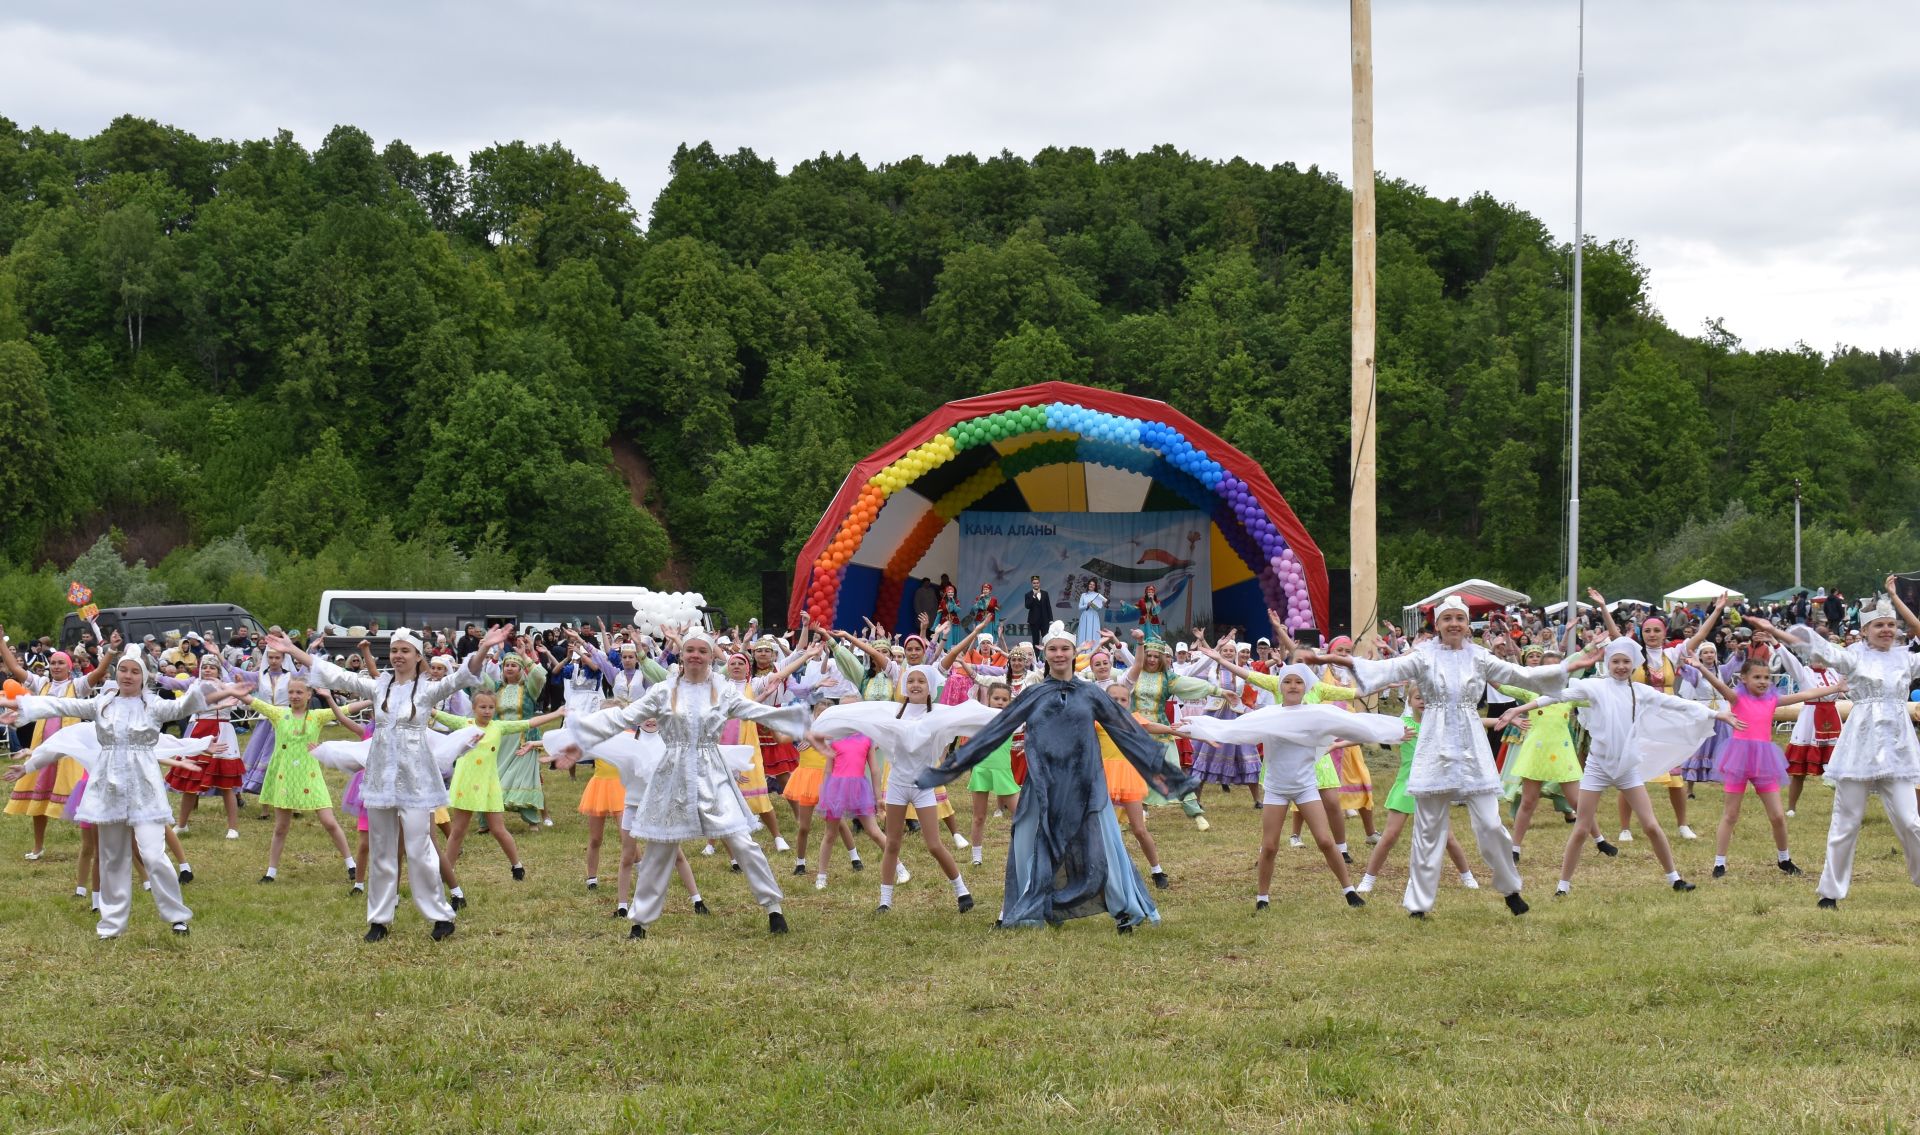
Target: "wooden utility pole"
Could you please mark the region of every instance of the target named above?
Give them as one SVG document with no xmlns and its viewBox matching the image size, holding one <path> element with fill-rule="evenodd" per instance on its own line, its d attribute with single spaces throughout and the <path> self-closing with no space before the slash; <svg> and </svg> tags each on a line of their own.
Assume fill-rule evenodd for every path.
<svg viewBox="0 0 1920 1135">
<path fill-rule="evenodd" d="M 1372 656 L 1378 617 L 1378 575 L 1376 527 L 1376 422 L 1377 390 L 1375 366 L 1375 186 L 1373 144 L 1373 78 L 1371 60 L 1371 0 L 1352 0 L 1350 25 L 1352 93 L 1353 208 L 1351 346 L 1352 384 L 1350 531 L 1351 626 L 1357 652 Z"/>
</svg>

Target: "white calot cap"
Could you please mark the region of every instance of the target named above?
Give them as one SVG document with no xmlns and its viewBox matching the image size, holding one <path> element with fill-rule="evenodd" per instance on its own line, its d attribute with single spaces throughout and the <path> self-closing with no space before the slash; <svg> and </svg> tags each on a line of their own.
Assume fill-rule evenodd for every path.
<svg viewBox="0 0 1920 1135">
<path fill-rule="evenodd" d="M 1073 634 L 1066 629 L 1064 622 L 1056 620 L 1052 622 L 1042 639 L 1041 644 L 1043 648 L 1057 639 L 1077 647 L 1078 644 Z"/>
<path fill-rule="evenodd" d="M 1885 595 L 1876 596 L 1871 606 L 1863 605 L 1859 611 L 1859 623 L 1862 628 L 1873 622 L 1883 620 L 1897 620 L 1897 615 L 1891 602 Z"/>
<path fill-rule="evenodd" d="M 1469 608 L 1463 598 L 1458 593 L 1449 596 L 1435 608 L 1435 615 L 1436 619 L 1441 613 L 1451 610 L 1455 610 L 1465 614 L 1470 614 Z"/>
<path fill-rule="evenodd" d="M 1615 656 L 1626 656 L 1636 668 L 1644 663 L 1645 657 L 1644 651 L 1638 642 L 1630 638 L 1622 638 L 1612 639 L 1605 648 L 1603 659 L 1610 659 Z"/>
<path fill-rule="evenodd" d="M 409 628 L 399 627 L 389 637 L 389 650 L 394 645 L 405 643 L 424 655 L 425 651 L 422 641 Z"/>
<path fill-rule="evenodd" d="M 1280 668 L 1274 676 L 1277 683 L 1288 677 L 1295 677 L 1300 679 L 1309 690 L 1319 681 L 1318 676 L 1306 665 L 1299 663 L 1292 663 Z"/>
</svg>

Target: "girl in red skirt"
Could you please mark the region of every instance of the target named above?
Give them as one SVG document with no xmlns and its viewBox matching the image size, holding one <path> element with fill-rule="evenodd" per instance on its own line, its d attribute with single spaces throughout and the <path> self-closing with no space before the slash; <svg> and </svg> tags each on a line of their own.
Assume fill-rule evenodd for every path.
<svg viewBox="0 0 1920 1135">
<path fill-rule="evenodd" d="M 189 831 L 189 823 L 203 792 L 217 792 L 225 803 L 228 840 L 238 840 L 238 793 L 245 775 L 245 763 L 230 719 L 231 709 L 209 709 L 192 717 L 185 736 L 189 739 L 212 738 L 214 745 L 207 755 L 197 759 L 192 770 L 174 766 L 165 777 L 166 787 L 181 794 L 177 832 L 183 835 Z M 219 656 L 209 653 L 201 658 L 197 680 L 159 678 L 161 685 L 184 691 L 197 684 L 210 705 L 220 699 L 224 680 Z"/>
</svg>

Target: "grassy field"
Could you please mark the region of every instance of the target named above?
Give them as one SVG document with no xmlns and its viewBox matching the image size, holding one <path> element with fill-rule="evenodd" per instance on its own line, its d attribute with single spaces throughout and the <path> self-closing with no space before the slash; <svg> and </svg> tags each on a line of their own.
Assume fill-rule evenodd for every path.
<svg viewBox="0 0 1920 1135">
<path fill-rule="evenodd" d="M 651 940 L 630 944 L 610 914 L 612 889 L 583 890 L 584 824 L 571 808 L 585 780 L 549 779 L 558 826 L 521 837 L 530 879 L 515 885 L 491 840 L 470 841 L 463 880 L 472 899 L 455 938 L 437 946 L 404 898 L 393 938 L 364 946 L 364 908 L 311 819 L 296 826 L 278 885 L 258 886 L 269 830 L 251 809 L 236 843 L 209 821 L 191 834 L 193 935 L 177 940 L 139 894 L 128 936 L 99 944 L 84 902 L 70 897 L 76 833 L 59 824 L 44 862 L 24 864 L 25 822 L 0 825 L 0 955 L 11 973 L 0 1045 L 0 1129 L 7 1131 L 1115 1131 L 1895 1131 L 1920 1124 L 1920 905 L 1876 806 L 1864 835 L 1854 893 L 1838 915 L 1813 906 L 1830 794 L 1813 785 L 1791 827 L 1805 880 L 1778 875 L 1761 817 L 1744 819 L 1730 880 L 1709 881 L 1710 839 L 1681 847 L 1694 895 L 1666 891 L 1644 840 L 1584 864 L 1573 899 L 1549 900 L 1564 825 L 1552 818 L 1529 841 L 1530 916 L 1514 920 L 1491 891 L 1466 892 L 1450 881 L 1432 920 L 1414 923 L 1397 906 L 1405 844 L 1368 908 L 1348 911 L 1314 852 L 1283 850 L 1273 909 L 1256 918 L 1251 905 L 1258 816 L 1244 795 L 1211 801 L 1214 830 L 1198 834 L 1174 812 L 1153 813 L 1173 888 L 1161 894 L 1164 924 L 1125 938 L 1093 919 L 1052 932 L 989 933 L 1000 885 L 1000 832 L 990 826 L 987 868 L 969 872 L 981 906 L 963 918 L 919 845 L 893 915 L 874 916 L 876 870 L 854 875 L 838 860 L 826 893 L 793 878 L 790 937 L 770 940 L 741 880 L 716 859 L 694 859 L 713 917 L 694 917 L 677 886 Z M 1692 823 L 1710 836 L 1720 799 L 1702 789 Z"/>
</svg>

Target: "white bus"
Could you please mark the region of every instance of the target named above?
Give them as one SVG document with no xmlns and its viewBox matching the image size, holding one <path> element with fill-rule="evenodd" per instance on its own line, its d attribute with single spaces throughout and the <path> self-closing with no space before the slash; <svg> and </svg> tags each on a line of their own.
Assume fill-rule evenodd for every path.
<svg viewBox="0 0 1920 1135">
<path fill-rule="evenodd" d="M 560 585 L 543 592 L 530 593 L 487 590 L 464 592 L 327 590 L 322 595 L 315 626 L 329 636 L 365 637 L 376 632 L 382 638 L 398 627 L 463 629 L 468 622 L 484 627 L 505 621 L 536 630 L 567 624 L 577 627 L 632 625 L 635 620 L 635 601 L 654 593 L 645 588 L 585 587 Z"/>
</svg>

